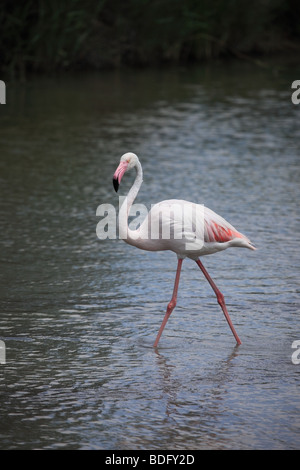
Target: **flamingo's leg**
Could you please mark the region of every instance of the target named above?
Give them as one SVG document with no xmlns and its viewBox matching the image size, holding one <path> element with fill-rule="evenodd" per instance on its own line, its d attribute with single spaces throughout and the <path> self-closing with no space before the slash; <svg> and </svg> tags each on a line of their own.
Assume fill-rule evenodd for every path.
<svg viewBox="0 0 300 470">
<path fill-rule="evenodd" d="M 158 333 L 153 347 L 157 347 L 159 341 L 165 326 L 172 312 L 176 305 L 177 300 L 177 296 L 179 281 L 182 263 L 183 259 L 178 259 L 178 262 L 176 276 L 174 286 L 173 294 L 171 300 L 168 305 L 166 313 Z"/>
<path fill-rule="evenodd" d="M 228 313 L 224 298 L 224 296 L 217 287 L 215 283 L 213 281 L 205 268 L 199 258 L 196 262 L 206 278 L 214 291 L 217 297 L 218 302 L 222 309 L 226 319 L 229 325 L 238 345 L 240 345 L 241 341 L 238 336 Z"/>
</svg>

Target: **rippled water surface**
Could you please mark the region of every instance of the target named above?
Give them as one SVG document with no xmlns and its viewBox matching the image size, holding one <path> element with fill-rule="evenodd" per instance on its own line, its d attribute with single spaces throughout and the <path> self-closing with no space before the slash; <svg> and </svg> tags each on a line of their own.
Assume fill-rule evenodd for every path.
<svg viewBox="0 0 300 470">
<path fill-rule="evenodd" d="M 0 448 L 11 449 L 297 449 L 300 443 L 299 365 L 292 362 L 292 343 L 300 338 L 299 315 L 299 116 L 300 108 L 291 103 L 291 82 L 299 77 L 300 70 L 285 66 L 279 69 L 233 64 L 189 69 L 133 71 L 30 80 L 25 85 L 7 85 L 7 104 L 1 107 L 1 231 L 0 338 L 5 348 L 6 364 L 0 364 Z M 118 208 L 118 199 L 112 188 L 112 175 L 123 152 L 137 152 L 144 168 L 144 182 L 136 202 L 151 204 L 167 198 L 186 199 L 207 205 L 251 238 L 258 251 L 231 249 L 201 260 L 224 294 L 230 314 L 243 344 L 237 347 L 213 293 L 195 262 L 184 260 L 177 304 L 156 351 L 152 346 L 172 292 L 177 261 L 175 254 L 142 252 L 118 240 L 99 240 L 96 235 L 98 204 L 109 203 Z M 124 195 L 133 181 L 128 173 L 124 178 L 119 192 Z"/>
</svg>

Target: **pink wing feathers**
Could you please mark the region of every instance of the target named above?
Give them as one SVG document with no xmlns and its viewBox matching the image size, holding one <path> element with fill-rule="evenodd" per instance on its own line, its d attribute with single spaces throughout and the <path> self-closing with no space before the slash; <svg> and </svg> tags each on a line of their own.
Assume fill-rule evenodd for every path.
<svg viewBox="0 0 300 470">
<path fill-rule="evenodd" d="M 204 241 L 208 243 L 213 242 L 222 243 L 230 241 L 234 239 L 239 238 L 246 241 L 246 242 L 251 243 L 249 239 L 246 236 L 239 232 L 229 223 L 223 218 L 211 210 L 205 207 L 204 216 Z"/>
</svg>

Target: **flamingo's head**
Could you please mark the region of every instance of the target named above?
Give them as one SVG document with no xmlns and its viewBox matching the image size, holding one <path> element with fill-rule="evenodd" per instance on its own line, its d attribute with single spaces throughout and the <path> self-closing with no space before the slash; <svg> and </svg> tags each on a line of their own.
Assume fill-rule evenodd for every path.
<svg viewBox="0 0 300 470">
<path fill-rule="evenodd" d="M 123 155 L 120 160 L 120 163 L 115 172 L 113 176 L 113 185 L 116 192 L 118 191 L 119 185 L 123 176 L 125 172 L 136 166 L 138 162 L 138 158 L 134 153 L 128 152 Z"/>
</svg>

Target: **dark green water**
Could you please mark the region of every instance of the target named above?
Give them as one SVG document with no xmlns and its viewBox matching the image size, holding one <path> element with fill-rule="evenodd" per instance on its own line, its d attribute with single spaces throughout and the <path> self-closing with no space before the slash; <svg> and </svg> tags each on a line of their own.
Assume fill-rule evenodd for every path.
<svg viewBox="0 0 300 470">
<path fill-rule="evenodd" d="M 1 234 L 0 339 L 5 342 L 6 364 L 0 364 L 0 448 L 11 449 L 297 449 L 300 443 L 299 387 L 300 365 L 292 363 L 292 341 L 300 340 L 299 313 L 299 180 L 300 158 L 299 121 L 300 106 L 291 104 L 291 82 L 300 78 L 300 70 L 285 66 L 277 72 L 272 68 L 260 69 L 250 65 L 234 64 L 199 68 L 116 72 L 55 78 L 35 78 L 20 86 L 7 83 L 7 104 L 0 107 Z M 167 198 L 186 199 L 207 205 L 249 236 L 258 248 L 257 252 L 235 249 L 204 258 L 203 262 L 225 296 L 230 314 L 243 344 L 238 349 L 212 291 L 196 264 L 188 260 L 184 261 L 177 306 L 168 323 L 158 350 L 151 348 L 172 292 L 177 260 L 173 253 L 151 253 L 140 251 L 119 240 L 98 240 L 96 232 L 98 204 L 108 203 L 118 207 L 118 199 L 112 188 L 112 177 L 123 152 L 135 151 L 144 167 L 144 182 L 136 202 L 149 205 Z M 133 179 L 125 175 L 120 192 L 125 195 Z"/>
</svg>

